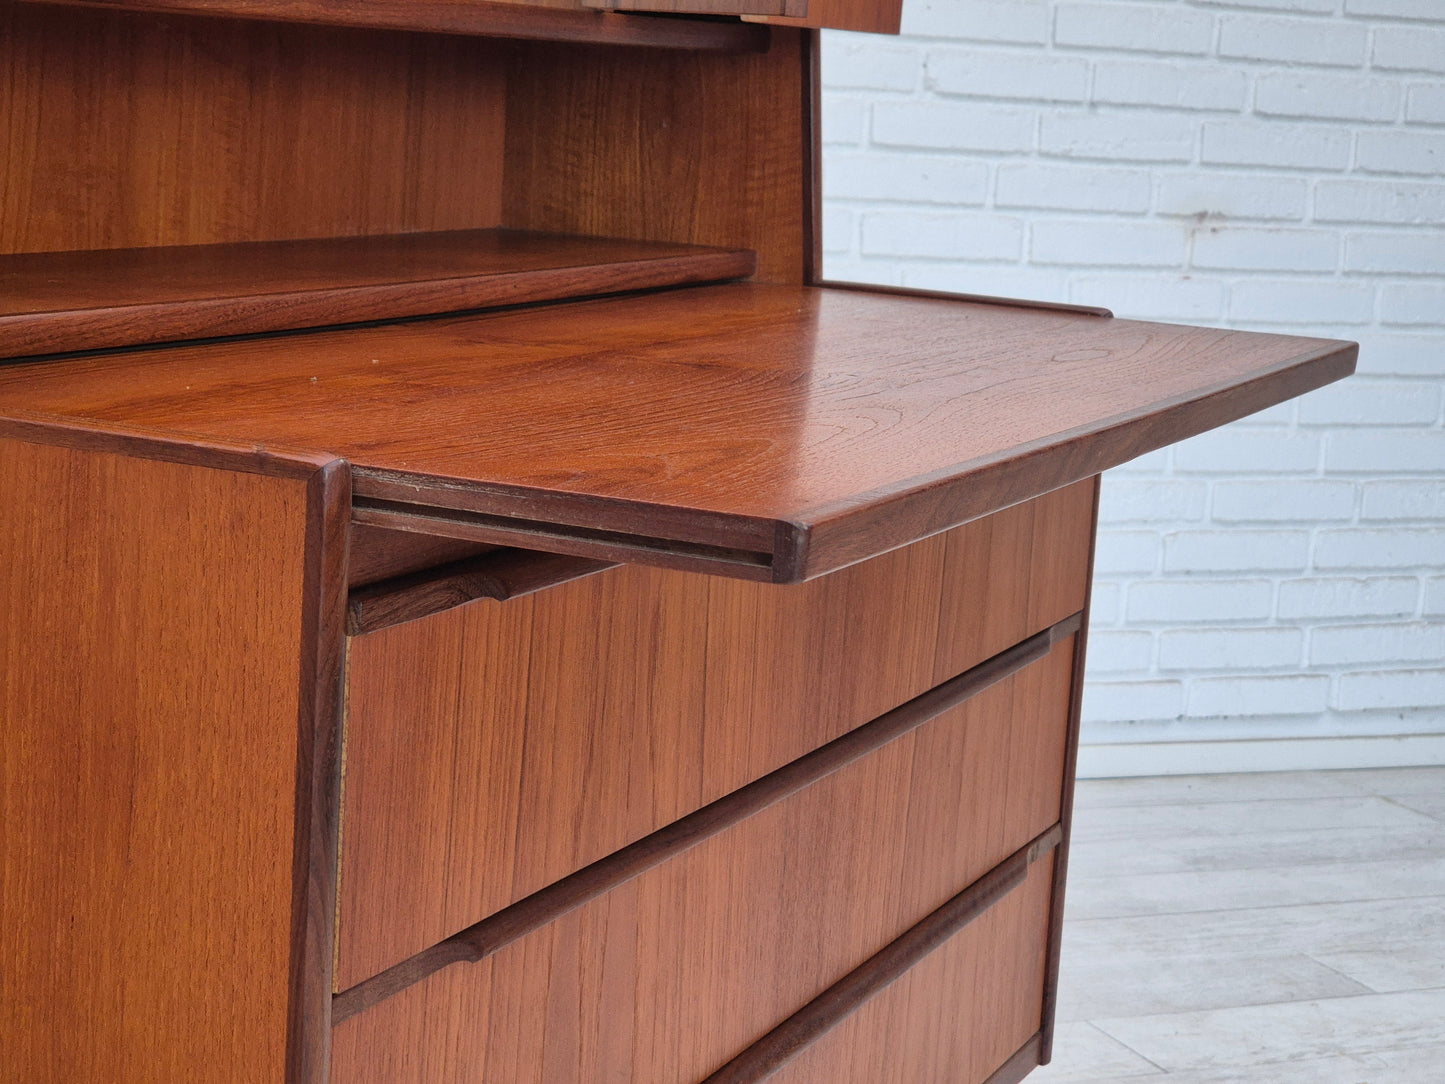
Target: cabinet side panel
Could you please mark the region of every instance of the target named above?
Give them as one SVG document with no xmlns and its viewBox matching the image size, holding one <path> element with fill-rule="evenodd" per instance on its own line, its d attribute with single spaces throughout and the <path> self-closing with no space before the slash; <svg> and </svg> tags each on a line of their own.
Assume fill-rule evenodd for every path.
<svg viewBox="0 0 1445 1084">
<path fill-rule="evenodd" d="M 293 912 L 293 857 L 308 484 L 305 478 L 243 473 L 7 439 L 0 444 L 0 664 L 0 961 L 0 1037 L 7 1079 L 78 1084 L 153 1081 L 223 1082 L 285 1079 Z"/>
<path fill-rule="evenodd" d="M 784 29 L 776 31 L 768 53 L 728 56 L 541 44 L 522 47 L 514 60 L 508 89 L 506 162 L 503 225 L 519 228 L 750 248 L 759 253 L 759 280 L 802 283 L 809 263 L 807 151 L 811 122 L 803 33 Z"/>
<path fill-rule="evenodd" d="M 8 4 L 0 8 L 0 253 L 284 239 L 496 226 L 500 215 L 504 74 L 496 45 L 475 40 L 375 31 L 321 29 L 219 19 L 193 19 Z"/>
</svg>

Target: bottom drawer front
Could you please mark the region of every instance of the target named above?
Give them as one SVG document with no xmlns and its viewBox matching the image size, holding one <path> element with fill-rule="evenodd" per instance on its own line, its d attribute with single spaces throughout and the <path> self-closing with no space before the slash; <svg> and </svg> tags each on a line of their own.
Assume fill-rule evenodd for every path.
<svg viewBox="0 0 1445 1084">
<path fill-rule="evenodd" d="M 1040 1032 L 1054 863 L 1046 859 L 1033 864 L 1026 881 L 870 1000 L 771 1074 L 748 1078 L 775 1084 L 979 1084 L 1003 1079 L 995 1075 L 1018 1054 L 1008 1078 L 1015 1079 L 1037 1064 L 1037 1049 L 1024 1050 Z"/>
<path fill-rule="evenodd" d="M 509 1084 L 630 1080 L 681 1084 L 702 1079 L 1058 820 L 1073 649 L 1068 637 L 1042 659 L 872 753 L 724 830 L 475 963 L 448 967 L 342 1022 L 335 1028 L 331 1079 L 337 1084 L 498 1080 Z"/>
</svg>

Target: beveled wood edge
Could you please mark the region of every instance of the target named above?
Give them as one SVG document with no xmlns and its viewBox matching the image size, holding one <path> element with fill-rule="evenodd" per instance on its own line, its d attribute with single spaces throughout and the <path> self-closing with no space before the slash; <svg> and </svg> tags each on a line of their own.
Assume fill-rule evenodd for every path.
<svg viewBox="0 0 1445 1084">
<path fill-rule="evenodd" d="M 366 0 L 357 3 L 351 0 L 14 0 L 25 2 L 143 13 L 290 22 L 328 26 L 425 32 L 504 39 L 627 46 L 728 53 L 764 53 L 771 47 L 770 27 L 726 19 L 674 18 L 656 15 L 536 7 L 515 3 L 488 3 L 481 0 Z"/>
<path fill-rule="evenodd" d="M 287 1084 L 326 1084 L 329 1078 L 332 973 L 334 958 L 340 807 L 340 770 L 347 569 L 350 501 L 350 467 L 345 461 L 335 460 L 314 473 L 307 482 L 307 522 L 297 738 L 297 784 L 293 844 L 293 898 L 287 1050 Z"/>
<path fill-rule="evenodd" d="M 495 487 L 459 489 L 442 479 L 439 485 L 397 480 L 357 468 L 352 518 L 359 524 L 612 561 L 632 561 L 659 567 L 721 574 L 749 580 L 773 580 L 773 549 L 778 530 L 774 523 L 669 508 L 668 526 L 678 525 L 674 535 L 692 535 L 688 538 L 652 536 L 628 528 L 648 526 L 649 508 L 637 503 L 609 502 L 543 491 L 526 492 Z M 409 497 L 443 496 L 458 503 L 485 503 L 509 509 L 501 513 L 419 503 L 371 495 L 399 493 Z M 593 521 L 588 526 L 574 523 L 583 518 Z M 530 513 L 525 519 L 510 509 Z M 721 537 L 721 544 L 704 540 Z M 757 548 L 760 541 L 770 548 Z"/>
<path fill-rule="evenodd" d="M 346 631 L 349 636 L 361 635 L 448 610 L 484 598 L 502 602 L 583 578 L 618 566 L 618 562 L 516 549 L 502 549 L 374 583 L 351 591 L 347 601 Z"/>
<path fill-rule="evenodd" d="M 29 314 L 0 315 L 0 358 L 34 360 L 49 355 L 196 341 L 210 338 L 302 330 L 475 312 L 484 309 L 553 301 L 579 301 L 639 290 L 712 283 L 751 276 L 756 270 L 756 254 L 748 250 L 721 250 L 602 264 L 486 275 L 462 275 L 376 284 L 327 287 L 271 293 L 261 291 L 220 298 L 185 299 Z"/>
<path fill-rule="evenodd" d="M 202 438 L 175 431 L 139 428 L 79 418 L 23 411 L 0 415 L 0 436 L 35 444 L 63 446 L 146 459 L 278 477 L 309 478 L 318 471 L 343 460 L 323 453 Z"/>
<path fill-rule="evenodd" d="M 1088 554 L 1084 577 L 1085 593 L 1079 631 L 1075 635 L 1069 700 L 1065 755 L 1060 802 L 1061 843 L 1054 853 L 1055 865 L 1051 890 L 1050 913 L 1046 949 L 1045 977 L 1037 1064 L 1047 1064 L 1051 1059 L 1056 1020 L 1062 940 L 1065 916 L 1066 884 L 1073 817 L 1073 808 L 1081 728 L 1081 716 L 1101 491 L 1101 476 L 1094 476 L 1088 536 Z"/>
<path fill-rule="evenodd" d="M 802 582 L 980 518 L 1099 473 L 1148 452 L 1227 423 L 1347 376 L 1355 370 L 1359 344 L 1317 339 L 1318 346 L 1273 365 L 1240 384 L 1229 380 L 980 459 L 954 464 L 906 482 L 801 511 L 788 520 L 771 520 L 654 504 L 497 485 L 472 485 L 453 479 L 356 468 L 357 522 L 494 543 L 777 583 Z"/>
<path fill-rule="evenodd" d="M 994 306 L 1065 313 L 1106 318 L 1114 318 L 1112 310 L 1103 307 L 1057 302 L 915 288 L 864 283 L 846 280 L 823 279 L 817 285 L 827 288 L 881 294 L 893 296 L 956 301 Z"/>
<path fill-rule="evenodd" d="M 1316 348 L 1278 363 L 1242 383 L 1223 381 L 1211 388 L 1182 393 L 1152 407 L 1108 418 L 982 459 L 953 465 L 897 487 L 886 487 L 839 502 L 806 510 L 797 517 L 803 524 L 793 567 L 779 567 L 779 582 L 810 579 L 1066 486 L 1155 450 L 1225 424 L 1348 376 L 1356 369 L 1358 343 L 1324 340 Z"/>
<path fill-rule="evenodd" d="M 1075 614 L 784 766 L 536 892 L 427 949 L 333 996 L 332 1021 L 338 1024 L 452 964 L 478 962 L 529 933 L 565 915 L 690 848 L 858 760 L 1046 656 L 1056 643 L 1077 632 L 1082 615 Z"/>
<path fill-rule="evenodd" d="M 859 1009 L 964 928 L 983 915 L 1026 880 L 1031 865 L 1054 849 L 1063 835 L 1057 823 L 963 890 L 706 1078 L 701 1084 L 755 1084 L 768 1078 Z"/>
<path fill-rule="evenodd" d="M 1040 1059 L 1042 1034 L 1034 1034 L 1003 1065 L 987 1078 L 984 1084 L 1019 1084 L 1033 1069 L 1046 1063 Z"/>
</svg>

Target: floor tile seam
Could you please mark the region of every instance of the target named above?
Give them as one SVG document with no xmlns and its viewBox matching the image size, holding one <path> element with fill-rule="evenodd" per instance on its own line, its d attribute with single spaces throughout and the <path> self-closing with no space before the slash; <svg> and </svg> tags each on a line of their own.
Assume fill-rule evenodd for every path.
<svg viewBox="0 0 1445 1084">
<path fill-rule="evenodd" d="M 1403 811 L 1407 811 L 1422 819 L 1418 822 L 1369 825 L 1341 825 L 1323 824 L 1315 826 L 1283 828 L 1272 827 L 1248 828 L 1226 831 L 1215 828 L 1197 831 L 1163 827 L 1136 834 L 1121 831 L 1116 836 L 1114 828 L 1106 835 L 1094 835 L 1086 827 L 1072 837 L 1080 847 L 1096 844 L 1113 844 L 1130 842 L 1161 843 L 1184 839 L 1190 840 L 1215 839 L 1226 842 L 1283 834 L 1337 833 L 1341 831 L 1378 832 L 1425 830 L 1430 833 L 1438 826 L 1445 826 L 1445 819 L 1403 806 L 1397 806 Z"/>
<path fill-rule="evenodd" d="M 1089 1020 L 1077 1021 L 1093 1029 L 1120 1046 L 1149 1065 L 1157 1069 L 1160 1075 L 1167 1077 L 1170 1071 L 1158 1064 L 1155 1060 L 1136 1050 L 1126 1042 L 1102 1028 L 1097 1022 Z M 1140 1076 L 1140 1079 L 1151 1080 L 1152 1076 Z"/>
<path fill-rule="evenodd" d="M 1411 988 L 1407 991 L 1395 990 L 1382 990 L 1344 972 L 1312 953 L 1305 953 L 1307 957 L 1315 963 L 1340 976 L 1363 987 L 1367 992 L 1375 994 L 1427 991 L 1438 989 L 1445 989 L 1445 987 L 1435 987 Z M 1328 953 L 1324 955 L 1332 955 Z"/>
<path fill-rule="evenodd" d="M 1110 873 L 1109 877 L 1148 877 L 1187 874 L 1241 873 L 1277 869 L 1307 869 L 1335 864 L 1331 856 L 1324 856 L 1318 861 L 1292 861 L 1286 864 L 1259 863 L 1243 865 L 1211 866 L 1202 868 L 1195 866 L 1186 866 L 1178 868 L 1148 869 L 1122 873 Z M 1429 861 L 1441 856 L 1436 850 L 1437 842 L 1432 839 L 1424 842 L 1425 853 L 1422 858 L 1396 852 L 1390 854 L 1389 861 Z M 1083 870 L 1075 878 L 1072 859 L 1081 858 L 1080 865 L 1087 868 L 1091 861 L 1087 856 L 1081 856 L 1071 850 L 1070 882 L 1103 879 L 1098 877 L 1090 878 Z M 1445 846 L 1445 835 L 1441 835 L 1438 845 Z"/>
<path fill-rule="evenodd" d="M 1096 1020 L 1076 1021 L 1089 1024 L 1123 1045 L 1128 1046 L 1126 1042 L 1107 1030 L 1105 1024 L 1143 1021 L 1167 1021 L 1172 1018 L 1191 1017 L 1214 1013 L 1238 1013 L 1263 1008 L 1282 1006 L 1304 1006 L 1348 1001 L 1412 996 L 1421 993 L 1445 993 L 1445 986 L 1421 991 L 1405 991 L 1385 993 L 1370 992 L 1320 996 L 1274 1002 L 1266 1002 L 1209 1009 L 1201 1009 L 1103 1018 Z M 1436 1045 L 1441 1041 L 1437 1035 L 1414 1042 L 1399 1043 L 1390 1048 L 1409 1049 L 1416 1047 Z"/>
<path fill-rule="evenodd" d="M 1183 800 L 1171 797 L 1147 799 L 1120 803 L 1101 803 L 1087 799 L 1076 804 L 1076 809 L 1088 812 L 1107 810 L 1151 809 L 1165 807 L 1187 808 L 1210 807 L 1222 805 L 1245 805 L 1263 802 L 1279 803 L 1290 802 L 1357 800 L 1367 798 L 1410 797 L 1410 794 L 1386 796 L 1362 791 L 1349 791 L 1333 794 L 1286 795 L 1245 798 L 1232 797 L 1202 798 L 1198 800 Z"/>
<path fill-rule="evenodd" d="M 1194 916 L 1216 914 L 1237 914 L 1247 912 L 1276 912 L 1289 909 L 1356 906 L 1366 904 L 1381 904 L 1427 900 L 1438 900 L 1445 909 L 1445 894 L 1437 892 L 1414 896 L 1364 897 L 1359 899 L 1282 904 L 1265 904 L 1234 908 L 1222 907 L 1191 911 L 1169 912 L 1153 912 L 1143 915 L 1085 918 L 1070 918 L 1066 909 L 1065 922 L 1078 926 L 1095 923 L 1158 919 L 1185 915 Z"/>
<path fill-rule="evenodd" d="M 1398 795 L 1394 796 L 1380 796 L 1386 801 L 1393 805 L 1445 825 L 1445 812 L 1437 814 L 1415 808 L 1407 804 L 1408 799 L 1414 797 L 1421 797 L 1421 795 Z"/>
<path fill-rule="evenodd" d="M 1268 904 L 1204 909 L 1164 910 L 1133 912 L 1123 912 L 1116 914 L 1072 915 L 1066 914 L 1066 920 L 1076 924 L 1133 919 L 1142 919 L 1197 916 L 1203 914 L 1229 913 L 1237 911 L 1264 910 L 1269 908 L 1331 904 L 1348 905 L 1355 904 L 1401 902 L 1433 898 L 1440 893 L 1426 892 L 1418 895 L 1406 895 L 1383 898 L 1374 896 L 1358 897 L 1324 901 L 1303 901 L 1296 903 Z"/>
</svg>

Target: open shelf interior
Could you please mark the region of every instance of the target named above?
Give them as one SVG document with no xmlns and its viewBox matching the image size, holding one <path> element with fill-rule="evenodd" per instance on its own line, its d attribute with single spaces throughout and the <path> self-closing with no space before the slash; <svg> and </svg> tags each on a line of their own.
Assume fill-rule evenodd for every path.
<svg viewBox="0 0 1445 1084">
<path fill-rule="evenodd" d="M 37 355 L 399 318 L 746 277 L 754 272 L 757 257 L 748 250 L 570 236 L 501 229 L 483 229 L 348 238 L 0 255 L 0 357 Z"/>
<path fill-rule="evenodd" d="M 425 534 L 782 581 L 808 578 L 1037 495 L 1337 378 L 1353 367 L 1353 343 L 1110 319 L 1092 314 L 863 290 L 732 283 L 427 321 L 0 367 L 0 411 L 39 412 L 211 439 L 328 452 L 351 461 L 357 521 Z"/>
</svg>

